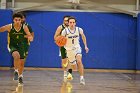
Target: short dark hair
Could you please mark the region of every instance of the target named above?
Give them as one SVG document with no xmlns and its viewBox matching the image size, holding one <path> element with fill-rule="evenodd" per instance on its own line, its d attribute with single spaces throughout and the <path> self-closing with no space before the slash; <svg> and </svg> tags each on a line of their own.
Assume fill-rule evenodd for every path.
<svg viewBox="0 0 140 93">
<path fill-rule="evenodd" d="M 26 16 L 25 12 L 17 12 L 20 13 L 25 19 L 26 17 Z"/>
<path fill-rule="evenodd" d="M 74 19 L 76 23 L 76 21 L 77 21 L 75 17 L 72 16 L 68 18 L 68 23 L 70 19 Z"/>
<path fill-rule="evenodd" d="M 63 18 L 63 19 L 67 17 L 69 18 L 70 16 L 69 15 L 65 15 Z"/>
<path fill-rule="evenodd" d="M 22 19 L 22 14 L 18 13 L 14 13 L 13 15 L 13 19 L 16 17 L 18 17 Z"/>
</svg>

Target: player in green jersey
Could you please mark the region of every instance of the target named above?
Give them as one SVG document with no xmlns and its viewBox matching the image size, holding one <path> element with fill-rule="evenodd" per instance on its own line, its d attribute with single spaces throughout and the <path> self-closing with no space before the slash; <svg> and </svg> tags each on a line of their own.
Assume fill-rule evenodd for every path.
<svg viewBox="0 0 140 93">
<path fill-rule="evenodd" d="M 4 32 L 7 31 L 8 33 L 8 45 L 9 51 L 13 57 L 14 59 L 14 70 L 15 68 L 14 75 L 14 80 L 18 80 L 19 84 L 23 84 L 23 75 L 22 75 L 24 68 L 25 59 L 26 57 L 25 48 L 27 45 L 26 40 L 25 42 L 25 38 L 27 38 L 28 38 L 28 39 L 30 42 L 33 41 L 33 38 L 30 32 L 29 31 L 28 27 L 26 25 L 22 24 L 22 15 L 20 13 L 17 13 L 13 14 L 13 23 L 5 25 L 5 26 L 0 27 L 0 32 Z M 25 36 L 24 31 L 27 35 L 26 37 Z"/>
</svg>

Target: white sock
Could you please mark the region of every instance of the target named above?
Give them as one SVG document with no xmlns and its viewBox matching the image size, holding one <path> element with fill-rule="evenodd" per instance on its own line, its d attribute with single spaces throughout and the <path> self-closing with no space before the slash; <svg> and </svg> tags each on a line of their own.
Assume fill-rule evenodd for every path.
<svg viewBox="0 0 140 93">
<path fill-rule="evenodd" d="M 19 74 L 19 77 L 23 77 L 22 73 L 20 76 Z"/>
<path fill-rule="evenodd" d="M 67 71 L 64 71 L 64 76 L 67 76 Z"/>
<path fill-rule="evenodd" d="M 16 72 L 18 72 L 18 69 L 15 69 Z"/>
<path fill-rule="evenodd" d="M 81 76 L 80 75 L 80 79 L 83 79 L 85 77 Z"/>
</svg>

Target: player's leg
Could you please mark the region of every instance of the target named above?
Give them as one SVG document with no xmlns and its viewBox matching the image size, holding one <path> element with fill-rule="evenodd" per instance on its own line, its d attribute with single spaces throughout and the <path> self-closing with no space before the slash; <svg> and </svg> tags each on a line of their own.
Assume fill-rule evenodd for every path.
<svg viewBox="0 0 140 93">
<path fill-rule="evenodd" d="M 78 68 L 80 75 L 81 76 L 85 75 L 84 74 L 84 68 L 82 62 L 82 56 L 79 54 L 78 53 L 76 57 Z"/>
<path fill-rule="evenodd" d="M 61 61 L 61 63 L 64 73 L 64 80 L 67 76 L 67 65 L 68 65 L 66 53 L 66 49 L 63 47 L 60 48 L 62 63 Z"/>
<path fill-rule="evenodd" d="M 64 70 L 64 81 L 66 81 L 68 80 L 66 79 L 71 80 L 73 79 L 72 74 L 72 70 L 73 69 L 69 68 L 69 62 L 67 56 L 67 52 L 65 48 L 63 47 L 61 47 L 61 51 L 62 61 L 62 66 Z"/>
<path fill-rule="evenodd" d="M 18 51 L 17 50 L 16 46 L 12 45 L 8 45 L 8 49 L 12 56 L 14 61 L 13 64 L 14 62 L 14 68 L 15 72 L 14 70 L 14 76 L 13 80 L 18 80 L 18 71 L 20 59 L 20 55 Z"/>
<path fill-rule="evenodd" d="M 26 49 L 27 45 L 25 42 L 24 44 L 18 45 L 20 46 L 18 50 L 20 55 L 19 70 L 18 68 L 19 72 L 19 75 L 18 80 L 19 84 L 23 84 L 23 74 L 25 61 L 27 55 L 26 52 L 28 52 L 28 49 Z"/>
<path fill-rule="evenodd" d="M 77 54 L 76 57 L 78 68 L 80 75 L 80 84 L 81 84 L 85 85 L 84 74 L 84 67 L 82 62 L 82 58 L 81 54 Z"/>
<path fill-rule="evenodd" d="M 71 67 L 72 71 L 77 71 L 77 67 L 78 69 L 77 65 L 77 61 L 73 63 L 71 63 Z"/>
<path fill-rule="evenodd" d="M 82 56 L 81 52 L 82 52 L 80 45 L 79 47 L 77 47 L 75 51 L 76 55 L 75 55 L 77 63 L 78 69 L 80 76 L 80 84 L 81 84 L 85 85 L 84 72 L 84 67 L 82 61 Z"/>
<path fill-rule="evenodd" d="M 73 79 L 72 74 L 72 64 L 73 66 L 75 62 L 76 64 L 75 52 L 72 50 L 68 50 L 67 53 L 68 60 L 69 64 L 67 68 L 68 68 L 68 74 L 67 78 L 68 80 L 72 80 Z"/>
<path fill-rule="evenodd" d="M 18 80 L 19 84 L 23 84 L 23 73 L 24 69 L 25 59 L 20 59 L 19 70 L 19 75 Z"/>
<path fill-rule="evenodd" d="M 62 67 L 64 72 L 63 77 L 63 78 L 66 83 L 67 79 L 67 58 L 63 59 L 62 60 Z"/>
<path fill-rule="evenodd" d="M 18 72 L 20 71 L 18 71 L 20 60 L 20 56 L 18 51 L 14 51 L 12 54 L 14 61 L 14 67 L 15 71 L 14 72 L 14 76 L 13 80 L 18 80 Z"/>
<path fill-rule="evenodd" d="M 67 78 L 65 79 L 69 80 L 73 80 L 72 71 L 71 65 L 69 61 L 68 60 L 67 71 Z"/>
</svg>

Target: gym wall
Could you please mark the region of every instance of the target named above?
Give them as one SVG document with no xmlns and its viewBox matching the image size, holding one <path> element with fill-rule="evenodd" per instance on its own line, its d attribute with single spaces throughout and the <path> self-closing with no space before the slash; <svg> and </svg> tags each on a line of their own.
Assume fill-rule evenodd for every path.
<svg viewBox="0 0 140 93">
<path fill-rule="evenodd" d="M 11 56 L 8 51 L 7 48 L 7 32 L 2 32 L 4 33 L 0 33 L 0 67 L 3 66 L 11 66 L 12 62 L 12 60 Z M 4 10 L 0 9 L 0 27 L 4 25 L 8 24 L 12 22 L 12 16 L 13 12 L 10 10 Z"/>
<path fill-rule="evenodd" d="M 137 34 L 137 40 L 136 53 L 136 69 L 139 70 L 140 70 L 140 15 L 139 13 L 137 20 L 137 31 L 136 36 Z"/>
<path fill-rule="evenodd" d="M 70 15 L 76 17 L 77 21 L 77 26 L 82 27 L 87 38 L 87 40 L 88 46 L 90 50 L 88 54 L 85 53 L 84 46 L 81 39 L 81 43 L 83 55 L 83 63 L 85 67 L 86 68 L 107 69 L 125 69 L 129 70 L 140 69 L 140 65 L 139 63 L 140 59 L 138 58 L 139 52 L 139 50 L 137 53 L 138 46 L 137 33 L 139 29 L 137 25 L 137 18 L 133 18 L 132 16 L 124 14 L 116 13 L 107 13 L 85 12 L 56 12 L 38 11 L 32 12 L 34 11 L 28 11 L 27 13 L 26 11 L 27 17 L 27 21 L 32 28 L 35 34 L 34 42 L 32 42 L 30 47 L 29 54 L 26 64 L 27 67 L 50 67 L 57 68 L 61 67 L 61 58 L 57 55 L 59 55 L 59 49 L 54 42 L 53 36 L 54 36 L 55 31 L 60 24 L 62 24 L 64 15 Z M 2 55 L 0 52 L 0 62 L 3 64 L 0 66 L 9 66 L 11 65 L 10 58 L 8 53 L 2 52 Z M 6 45 L 4 45 L 6 42 L 6 38 L 5 41 L 0 41 L 5 49 L 4 51 L 7 51 Z M 6 37 L 4 33 L 0 33 L 5 39 Z M 8 56 L 6 60 L 1 58 L 4 58 L 4 55 Z M 10 18 L 5 18 L 11 22 L 11 18 L 9 17 Z M 0 24 L 4 24 L 3 20 Z"/>
</svg>

